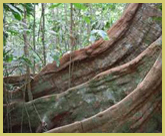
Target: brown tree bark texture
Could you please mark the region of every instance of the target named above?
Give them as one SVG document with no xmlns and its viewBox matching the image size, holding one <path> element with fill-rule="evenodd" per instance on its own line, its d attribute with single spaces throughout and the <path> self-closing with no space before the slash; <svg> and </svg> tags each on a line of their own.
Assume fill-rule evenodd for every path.
<svg viewBox="0 0 165 136">
<path fill-rule="evenodd" d="M 57 67 L 55 62 L 49 64 L 45 67 L 43 69 L 31 82 L 32 91 L 34 99 L 43 96 L 55 93 L 59 93 L 63 92 L 68 89 L 69 75 L 69 64 L 71 63 L 73 72 L 72 71 L 71 83 L 71 87 L 73 87 L 83 83 L 89 80 L 95 76 L 99 73 L 111 68 L 125 63 L 131 60 L 136 57 L 154 41 L 160 36 L 162 31 L 161 27 L 161 23 L 156 21 L 151 18 L 154 16 L 161 16 L 161 11 L 153 7 L 149 4 L 143 4 L 133 3 L 135 4 L 130 4 L 121 17 L 108 31 L 108 34 L 110 39 L 109 41 L 105 41 L 101 39 L 93 44 L 83 49 L 78 50 L 71 53 L 72 55 L 72 63 L 70 60 L 70 54 L 65 55 L 61 58 L 60 63 L 60 67 Z M 22 97 L 22 90 L 24 89 L 20 89 L 12 93 L 13 99 L 18 99 Z"/>
<path fill-rule="evenodd" d="M 141 126 L 145 119 L 139 123 L 135 129 L 128 129 L 133 125 L 128 122 L 132 120 L 138 123 L 138 119 L 134 120 L 134 116 L 145 118 L 147 119 L 152 113 L 156 111 L 155 108 L 157 108 L 157 103 L 160 104 L 161 92 L 161 88 L 157 88 L 153 90 L 152 88 L 156 87 L 157 82 L 161 82 L 161 77 L 156 80 L 152 79 L 155 78 L 153 72 L 153 76 L 149 81 L 148 76 L 154 68 L 151 69 L 152 65 L 154 67 L 158 62 L 161 63 L 159 56 L 159 59 L 154 66 L 153 65 L 155 61 L 161 52 L 161 41 L 162 41 L 161 37 L 153 43 L 144 51 L 137 57 L 131 61 L 127 63 L 117 67 L 111 69 L 106 71 L 99 74 L 91 80 L 85 83 L 78 86 L 72 88 L 60 94 L 56 94 L 39 98 L 34 100 L 27 103 L 15 103 L 8 105 L 4 105 L 4 119 L 6 115 L 6 108 L 10 107 L 10 114 L 12 121 L 13 130 L 18 131 L 20 130 L 20 126 L 22 119 L 22 115 L 24 119 L 23 127 L 27 132 L 28 121 L 32 122 L 31 123 L 32 131 L 43 132 L 42 123 L 46 123 L 48 131 L 51 128 L 63 126 L 74 122 L 83 120 L 105 110 L 110 107 L 119 103 L 123 103 L 123 112 L 114 112 L 117 119 L 120 114 L 123 115 L 123 119 L 121 118 L 116 122 L 117 124 L 124 123 L 129 123 L 121 125 L 121 129 L 113 130 L 115 132 L 130 132 L 141 131 L 136 128 Z M 150 88 L 148 86 L 148 92 L 146 95 L 152 96 L 150 99 L 144 95 L 145 91 L 141 94 L 146 100 L 145 102 L 141 96 L 137 97 L 138 96 L 132 94 L 136 89 L 143 84 L 147 86 L 152 80 L 156 81 L 153 83 L 152 81 Z M 77 128 L 76 127 L 76 131 L 71 129 L 69 131 L 64 129 L 56 131 L 49 131 L 52 132 L 76 132 Z M 110 130 L 105 129 L 104 131 L 101 129 L 98 129 L 90 131 L 94 132 L 110 132 Z M 123 99 L 129 97 L 129 102 L 123 102 Z M 138 101 L 136 102 L 134 98 L 139 99 L 141 105 L 138 105 Z M 129 116 L 124 116 L 128 111 L 131 111 Z M 157 125 L 155 125 L 151 130 L 156 129 Z M 78 130 L 78 132 L 89 132 L 85 130 L 82 131 Z M 160 123 L 156 118 L 156 124 Z M 122 130 L 122 126 L 128 127 Z M 145 107 L 146 101 L 149 103 Z M 161 115 L 158 111 L 155 113 Z M 40 117 L 41 118 L 37 117 L 39 112 Z M 157 91 L 155 93 L 150 90 Z M 147 130 L 143 128 L 143 132 Z M 127 117 L 127 120 L 123 120 L 126 118 Z M 131 110 L 132 106 L 134 108 Z M 36 111 L 37 108 L 38 114 Z M 140 111 L 143 109 L 143 112 Z M 143 83 L 145 80 L 145 84 Z M 26 111 L 24 107 L 26 107 Z"/>
<path fill-rule="evenodd" d="M 48 131 L 47 133 L 58 133 L 63 132 L 61 133 L 68 132 L 66 133 L 75 132 L 114 132 L 112 133 L 119 132 L 144 132 L 149 128 L 141 128 L 141 127 L 145 122 L 161 104 L 160 93 L 161 95 L 161 84 L 162 80 L 160 80 L 162 77 L 162 65 L 161 54 L 154 65 L 145 78 L 137 87 L 131 94 L 126 97 L 121 101 L 115 105 L 106 110 L 95 115 L 87 119 L 65 126 Z"/>
</svg>

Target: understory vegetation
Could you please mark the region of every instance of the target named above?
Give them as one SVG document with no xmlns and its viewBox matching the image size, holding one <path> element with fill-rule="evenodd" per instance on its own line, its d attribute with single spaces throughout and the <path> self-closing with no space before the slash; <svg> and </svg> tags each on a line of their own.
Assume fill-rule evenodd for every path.
<svg viewBox="0 0 165 136">
<path fill-rule="evenodd" d="M 74 3 L 72 4 L 66 3 L 16 3 L 4 3 L 3 8 L 3 28 L 4 46 L 3 50 L 4 72 L 3 71 L 4 76 L 25 74 L 27 65 L 30 69 L 30 73 L 36 74 L 47 64 L 56 61 L 59 67 L 59 59 L 66 53 L 83 48 L 93 43 L 100 38 L 102 38 L 108 41 L 108 37 L 106 32 L 114 23 L 120 16 L 126 4 L 122 3 Z"/>
</svg>

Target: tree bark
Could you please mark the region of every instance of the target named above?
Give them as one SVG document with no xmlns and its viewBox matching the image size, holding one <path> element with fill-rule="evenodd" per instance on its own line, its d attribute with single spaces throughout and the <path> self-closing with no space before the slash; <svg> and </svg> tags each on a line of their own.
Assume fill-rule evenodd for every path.
<svg viewBox="0 0 165 136">
<path fill-rule="evenodd" d="M 36 20 L 36 14 L 35 16 L 36 12 L 35 9 L 36 11 L 35 7 L 35 3 L 34 5 L 33 14 L 34 18 L 33 27 L 33 43 L 34 53 L 36 51 L 35 40 L 35 34 Z M 33 61 L 33 74 L 35 74 L 35 66 L 36 68 L 35 63 L 35 58 Z"/>
<path fill-rule="evenodd" d="M 45 5 L 46 4 L 42 3 L 42 37 L 43 51 L 43 59 L 44 57 L 43 64 L 44 62 L 43 66 L 47 65 L 46 64 L 46 53 L 45 40 Z"/>
<path fill-rule="evenodd" d="M 147 126 L 143 126 L 148 120 L 154 113 L 161 106 L 161 84 L 162 80 L 160 80 L 162 77 L 162 65 L 161 54 L 147 75 L 144 79 L 136 88 L 133 92 L 118 103 L 104 111 L 97 114 L 91 117 L 78 122 L 54 129 L 47 132 L 48 133 L 56 133 L 63 132 L 61 133 L 68 132 L 66 133 L 81 132 L 98 132 L 109 132 L 114 133 L 118 132 L 122 133 L 135 132 L 152 132 L 156 130 L 151 130 L 156 127 L 150 123 L 153 123 L 153 121 L 149 122 L 149 127 L 151 128 L 147 128 Z"/>
<path fill-rule="evenodd" d="M 63 56 L 60 62 L 60 67 L 56 67 L 56 63 L 48 64 L 31 82 L 33 95 L 35 99 L 25 103 L 22 99 L 22 94 L 21 89 L 17 90 L 14 92 L 7 92 L 13 96 L 13 98 L 9 105 L 4 103 L 4 133 L 8 129 L 7 116 L 9 112 L 12 119 L 11 128 L 16 132 L 20 132 L 20 128 L 22 128 L 22 132 L 30 132 L 30 127 L 33 132 L 62 133 L 70 132 L 72 133 L 79 132 L 83 133 L 92 132 L 108 132 L 112 133 L 137 132 L 161 132 L 161 121 L 162 111 L 161 107 L 162 103 L 162 90 L 161 86 L 162 82 L 162 62 L 161 58 L 162 42 L 162 36 L 161 38 L 162 29 L 160 23 L 152 19 L 153 16 L 161 16 L 161 12 L 149 4 L 139 4 L 130 4 L 121 17 L 110 29 L 108 32 L 110 39 L 108 42 L 101 39 L 88 47 Z M 69 65 L 74 62 L 74 71 L 72 74 L 72 81 L 71 88 L 68 89 Z M 72 62 L 70 62 L 70 55 L 72 55 Z"/>
<path fill-rule="evenodd" d="M 110 107 L 110 109 L 114 106 L 118 107 L 120 102 L 123 107 L 123 112 L 114 112 L 117 118 L 120 116 L 116 113 L 123 114 L 132 111 L 129 116 L 127 116 L 128 121 L 133 120 L 134 116 L 141 117 L 146 110 L 152 109 L 151 112 L 144 113 L 146 119 L 150 117 L 155 110 L 154 109 L 158 107 L 157 104 L 162 104 L 160 103 L 161 97 L 161 85 L 160 87 L 161 80 L 160 71 L 155 70 L 155 67 L 159 66 L 161 62 L 161 57 L 159 55 L 161 51 L 161 38 L 159 38 L 137 57 L 133 60 L 125 64 L 111 69 L 101 73 L 88 82 L 78 86 L 70 89 L 63 93 L 42 97 L 38 99 L 26 103 L 27 110 L 30 117 L 28 118 L 25 110 L 22 114 L 22 111 L 24 106 L 24 102 L 15 103 L 11 104 L 9 109 L 11 110 L 12 122 L 14 127 L 13 130 L 17 130 L 18 124 L 21 124 L 21 116 L 23 116 L 24 120 L 23 128 L 24 127 L 28 126 L 28 119 L 30 120 L 32 129 L 35 132 L 43 132 L 44 130 L 42 124 L 47 124 L 47 130 L 52 129 L 50 128 L 58 127 L 72 123 L 76 121 L 80 121 L 95 115 L 96 114 L 105 110 Z M 115 130 L 111 129 L 116 132 L 124 132 L 141 131 L 137 129 L 131 130 L 133 129 L 128 130 L 132 124 L 125 130 Z M 145 119 L 142 118 L 141 123 L 137 123 L 139 128 L 144 123 Z M 126 121 L 122 122 L 124 118 L 115 122 L 118 123 L 130 123 Z M 67 132 L 60 129 L 59 131 L 49 131 L 52 132 Z M 159 79 L 154 77 L 154 74 L 159 74 Z M 155 123 L 159 124 L 158 120 L 159 116 L 155 117 L 157 122 Z M 68 132 L 76 132 L 75 130 L 70 129 Z M 91 132 L 100 132 L 100 129 L 93 131 Z M 155 130 L 157 126 L 154 126 L 151 131 Z M 123 102 L 124 100 L 129 98 L 128 102 Z M 103 122 L 108 121 L 107 119 L 103 119 Z M 160 58 L 155 62 L 158 56 Z M 140 103 L 135 99 L 139 99 Z M 145 106 L 146 103 L 150 103 L 146 105 L 150 107 Z M 121 109 L 120 106 L 116 109 Z M 136 91 L 139 95 L 137 97 Z M 89 132 L 84 130 L 83 130 L 83 132 Z M 152 77 L 147 75 L 153 75 Z M 146 98 L 146 101 L 142 100 Z M 6 108 L 5 104 L 4 106 L 5 110 Z M 157 88 L 157 83 L 159 88 Z M 106 132 L 106 130 L 102 132 Z"/>
<path fill-rule="evenodd" d="M 27 88 L 27 91 L 28 96 L 29 100 L 32 100 L 33 98 L 31 90 L 30 79 L 30 68 L 27 64 L 26 66 L 26 79 L 27 87 L 25 85 L 25 89 L 21 90 L 23 91 L 23 97 L 25 100 L 25 94 L 26 92 L 25 92 Z M 25 57 L 27 57 L 28 59 L 29 55 L 28 48 L 27 38 L 26 29 L 27 29 L 26 22 L 27 12 L 25 7 L 24 10 L 24 17 L 23 21 L 24 25 L 24 31 L 23 35 L 24 41 L 24 51 Z"/>
</svg>

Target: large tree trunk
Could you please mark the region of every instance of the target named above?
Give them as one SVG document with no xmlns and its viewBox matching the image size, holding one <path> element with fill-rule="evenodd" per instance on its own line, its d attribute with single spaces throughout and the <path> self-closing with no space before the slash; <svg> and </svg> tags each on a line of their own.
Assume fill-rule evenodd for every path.
<svg viewBox="0 0 165 136">
<path fill-rule="evenodd" d="M 46 66 L 31 82 L 31 86 L 34 100 L 30 102 L 28 96 L 25 103 L 22 99 L 22 93 L 24 86 L 20 89 L 13 92 L 9 92 L 5 90 L 12 98 L 9 103 L 4 103 L 4 132 L 9 131 L 8 127 L 12 127 L 12 132 L 35 132 L 43 132 L 47 131 L 49 133 L 56 132 L 161 132 L 161 101 L 162 99 L 161 94 L 162 90 L 161 86 L 162 80 L 162 71 L 161 48 L 162 44 L 161 31 L 162 33 L 161 23 L 151 18 L 154 16 L 161 16 L 161 11 L 155 7 L 156 4 L 130 4 L 121 17 L 112 27 L 108 32 L 110 39 L 108 42 L 101 39 L 88 47 L 71 53 L 72 57 L 72 62 L 70 63 L 70 54 L 64 55 L 60 61 L 60 67 L 57 67 L 55 62 Z M 72 72 L 71 87 L 73 88 L 68 88 L 69 79 L 69 66 L 70 64 L 74 72 Z M 11 118 L 10 124 L 7 117 Z"/>
<path fill-rule="evenodd" d="M 145 49 L 154 41 L 160 36 L 162 31 L 161 27 L 161 23 L 158 22 L 152 19 L 153 16 L 161 16 L 161 12 L 160 12 L 155 8 L 150 6 L 150 4 L 131 4 L 125 11 L 120 19 L 112 26 L 108 32 L 110 39 L 109 41 L 105 41 L 101 39 L 88 47 L 71 53 L 72 59 L 71 65 L 74 66 L 73 69 L 71 83 L 71 87 L 75 86 L 87 81 L 95 76 L 99 73 L 111 68 L 127 62 L 134 58 Z M 34 99 L 42 96 L 55 93 L 59 93 L 63 92 L 68 89 L 69 83 L 69 74 L 70 54 L 66 54 L 68 55 L 64 55 L 60 61 L 60 67 L 57 67 L 55 62 L 46 66 L 34 79 L 31 83 L 33 96 Z M 13 99 L 22 96 L 22 90 L 18 90 L 13 93 Z"/>
</svg>

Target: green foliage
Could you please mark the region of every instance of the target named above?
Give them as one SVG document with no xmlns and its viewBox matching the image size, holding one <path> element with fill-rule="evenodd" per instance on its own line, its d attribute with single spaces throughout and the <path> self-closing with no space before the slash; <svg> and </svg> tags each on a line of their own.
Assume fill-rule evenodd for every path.
<svg viewBox="0 0 165 136">
<path fill-rule="evenodd" d="M 3 5 L 3 9 L 6 11 L 10 11 L 13 15 L 15 18 L 16 19 L 20 21 L 22 20 L 22 15 L 24 11 L 23 7 L 25 7 L 26 11 L 27 11 L 27 15 L 32 15 L 33 11 L 32 13 L 33 9 L 33 4 L 31 3 L 22 3 L 19 5 L 14 4 L 16 3 L 4 3 Z"/>
<path fill-rule="evenodd" d="M 90 24 L 91 21 L 89 17 L 85 16 L 83 18 L 84 21 L 85 19 L 86 23 Z"/>
<path fill-rule="evenodd" d="M 22 13 L 20 11 L 22 10 L 20 9 L 13 4 L 14 3 L 11 3 L 7 4 L 9 3 L 4 3 L 4 9 L 7 11 L 11 11 L 15 18 L 15 19 L 20 20 L 22 19 Z"/>
<path fill-rule="evenodd" d="M 6 46 L 6 42 L 8 37 L 8 33 L 3 30 L 3 46 Z"/>
<path fill-rule="evenodd" d="M 4 62 L 8 62 L 8 63 L 12 61 L 13 59 L 12 50 L 11 49 L 7 50 L 5 47 L 3 50 L 3 60 Z"/>
<path fill-rule="evenodd" d="M 56 32 L 58 32 L 60 29 L 60 21 L 54 21 L 53 24 L 52 30 Z"/>
<path fill-rule="evenodd" d="M 49 7 L 49 9 L 52 9 L 61 5 L 63 3 L 56 3 L 58 4 L 54 4 Z"/>
<path fill-rule="evenodd" d="M 21 5 L 26 8 L 27 13 L 28 17 L 29 15 L 33 15 L 33 4 L 31 3 L 25 3 L 21 4 Z"/>
<path fill-rule="evenodd" d="M 82 3 L 73 3 L 74 6 L 78 9 L 82 10 L 86 10 L 88 8 Z"/>
<path fill-rule="evenodd" d="M 152 17 L 152 20 L 159 21 L 157 22 L 162 22 L 162 17 Z"/>
<path fill-rule="evenodd" d="M 3 3 L 3 9 L 4 13 L 3 20 L 4 23 L 3 30 L 4 62 L 14 63 L 16 62 L 22 65 L 28 65 L 32 70 L 34 60 L 37 66 L 41 67 L 43 63 L 43 59 L 42 32 L 42 24 L 41 13 L 42 9 L 41 4 L 34 3 Z M 112 25 L 120 16 L 124 8 L 124 4 L 120 3 L 119 4 L 113 3 L 73 3 L 73 35 L 75 39 L 75 44 L 74 51 L 85 47 L 94 42 L 100 38 L 102 38 L 107 41 L 109 38 L 106 32 Z M 45 3 L 45 40 L 47 59 L 47 63 L 51 63 L 55 60 L 58 68 L 60 65 L 60 59 L 62 55 L 71 50 L 70 43 L 70 3 Z M 23 32 L 27 33 L 29 56 L 28 58 L 24 57 L 24 45 Z M 34 51 L 33 42 L 33 35 L 34 9 L 34 4 L 35 4 L 36 21 L 35 28 L 35 42 L 36 48 Z M 25 8 L 27 12 L 27 24 L 22 23 L 22 20 L 24 13 Z M 27 29 L 23 29 L 25 25 Z M 10 48 L 13 51 L 9 51 Z M 22 71 L 26 72 L 25 70 Z"/>
<path fill-rule="evenodd" d="M 162 4 L 160 4 L 156 7 L 162 11 Z"/>
<path fill-rule="evenodd" d="M 29 58 L 28 58 L 23 55 L 22 56 L 17 58 L 17 61 L 21 62 L 19 63 L 25 65 L 26 65 L 32 68 L 33 67 L 31 62 Z"/>
<path fill-rule="evenodd" d="M 162 22 L 162 17 L 152 17 L 152 20 L 159 21 L 157 22 Z M 162 4 L 158 4 L 156 7 L 162 11 Z"/>
<path fill-rule="evenodd" d="M 18 31 L 12 30 L 8 30 L 8 33 L 9 31 L 11 35 L 18 35 L 20 33 Z"/>
</svg>

